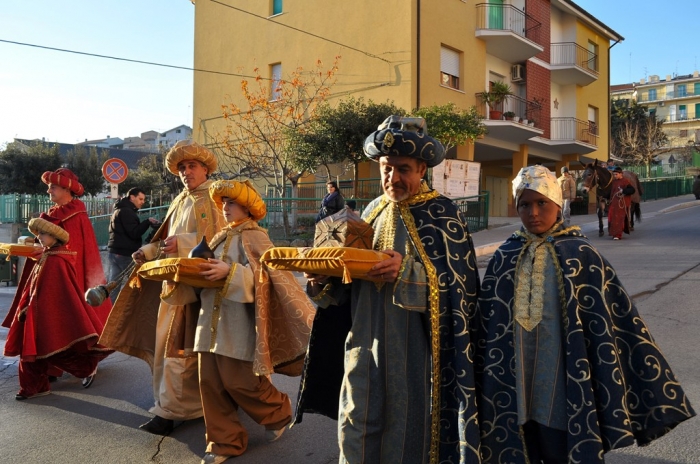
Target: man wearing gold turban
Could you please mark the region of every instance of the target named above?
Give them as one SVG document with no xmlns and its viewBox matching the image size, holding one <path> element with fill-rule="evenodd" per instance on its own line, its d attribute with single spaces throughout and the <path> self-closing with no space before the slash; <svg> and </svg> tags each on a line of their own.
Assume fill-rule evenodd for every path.
<svg viewBox="0 0 700 464">
<path fill-rule="evenodd" d="M 513 181 L 513 196 L 523 227 L 509 238 L 493 255 L 483 279 L 477 312 L 471 323 L 475 344 L 474 367 L 479 395 L 478 399 L 482 462 L 534 463 L 575 462 L 604 463 L 604 452 L 634 444 L 645 445 L 696 414 L 611 265 L 582 234 L 578 226 L 565 227 L 561 218 L 562 192 L 555 176 L 547 167 L 537 165 L 521 169 Z"/>
<path fill-rule="evenodd" d="M 199 310 L 199 302 L 183 305 L 172 305 L 158 300 L 161 292 L 166 293 L 168 282 L 163 282 L 163 289 L 158 282 L 142 280 L 140 289 L 126 286 L 120 294 L 104 330 L 100 343 L 122 352 L 142 358 L 152 367 L 155 404 L 150 410 L 156 417 L 142 425 L 142 429 L 154 434 L 167 435 L 174 428 L 174 421 L 194 419 L 203 416 L 198 384 L 197 355 L 192 351 L 194 328 Z M 221 212 L 209 196 L 208 190 L 212 183 L 208 178 L 217 167 L 217 161 L 213 153 L 203 146 L 188 140 L 178 142 L 166 155 L 165 164 L 169 171 L 179 176 L 185 188 L 173 201 L 160 228 L 150 244 L 143 246 L 132 255 L 137 264 L 158 258 L 187 257 L 190 251 L 203 237 L 212 238 L 225 223 Z"/>
</svg>

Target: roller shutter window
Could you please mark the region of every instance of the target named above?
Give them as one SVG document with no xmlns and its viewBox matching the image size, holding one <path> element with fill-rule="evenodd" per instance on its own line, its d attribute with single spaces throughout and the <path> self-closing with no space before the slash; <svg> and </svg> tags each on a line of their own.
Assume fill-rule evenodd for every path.
<svg viewBox="0 0 700 464">
<path fill-rule="evenodd" d="M 441 49 L 441 84 L 455 89 L 459 89 L 460 69 L 460 53 L 444 46 Z"/>
</svg>

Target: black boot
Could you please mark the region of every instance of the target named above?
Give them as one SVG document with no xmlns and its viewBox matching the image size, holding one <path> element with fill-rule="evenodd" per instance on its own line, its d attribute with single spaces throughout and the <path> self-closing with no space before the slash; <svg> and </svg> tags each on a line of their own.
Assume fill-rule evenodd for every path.
<svg viewBox="0 0 700 464">
<path fill-rule="evenodd" d="M 165 436 L 172 432 L 174 425 L 174 420 L 166 419 L 156 415 L 155 417 L 148 422 L 139 426 L 139 428 L 152 434 L 161 435 Z"/>
</svg>

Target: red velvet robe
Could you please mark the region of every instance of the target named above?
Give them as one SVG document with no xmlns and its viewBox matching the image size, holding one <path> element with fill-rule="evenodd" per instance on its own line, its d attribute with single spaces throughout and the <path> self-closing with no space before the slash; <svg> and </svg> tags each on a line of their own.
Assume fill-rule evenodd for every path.
<svg viewBox="0 0 700 464">
<path fill-rule="evenodd" d="M 15 299 L 18 305 L 13 305 L 3 323 L 9 330 L 4 351 L 4 356 L 20 356 L 22 361 L 32 362 L 38 359 L 46 359 L 50 362 L 50 356 L 70 350 L 80 352 L 93 351 L 98 356 L 105 357 L 110 352 L 96 343 L 104 325 L 94 308 L 85 302 L 80 283 L 77 278 L 75 264 L 76 253 L 71 251 L 65 246 L 57 246 L 45 251 L 40 259 L 32 268 L 26 284 L 18 292 Z M 18 313 L 24 313 L 24 321 L 19 320 Z"/>
<path fill-rule="evenodd" d="M 82 296 L 90 288 L 107 283 L 93 227 L 88 217 L 85 205 L 81 200 L 74 198 L 71 202 L 61 206 L 56 205 L 50 208 L 46 214 L 61 220 L 63 228 L 69 233 L 69 240 L 67 247 L 71 250 L 77 252 L 77 258 L 75 262 L 75 271 Z M 17 291 L 11 308 L 16 309 L 18 298 L 21 294 L 34 265 L 35 261 L 27 259 L 19 282 Z M 94 309 L 103 326 L 111 310 L 111 301 L 108 297 L 100 306 Z"/>
<path fill-rule="evenodd" d="M 617 195 L 618 191 L 632 185 L 627 178 L 623 177 L 620 179 L 614 179 L 612 183 L 611 192 L 611 197 L 608 215 L 608 230 L 610 236 L 621 238 L 623 233 L 630 234 L 629 225 L 629 221 L 631 202 L 631 195 Z"/>
</svg>

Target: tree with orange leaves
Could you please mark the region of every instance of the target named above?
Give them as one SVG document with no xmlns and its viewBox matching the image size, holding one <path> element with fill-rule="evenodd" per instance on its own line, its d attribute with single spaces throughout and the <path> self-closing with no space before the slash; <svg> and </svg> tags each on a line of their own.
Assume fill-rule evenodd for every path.
<svg viewBox="0 0 700 464">
<path fill-rule="evenodd" d="M 308 173 L 299 170 L 292 162 L 292 154 L 294 147 L 290 145 L 288 135 L 305 125 L 315 116 L 316 108 L 329 97 L 338 67 L 339 55 L 328 70 L 319 59 L 312 71 L 306 71 L 300 67 L 291 72 L 287 78 L 280 76 L 270 79 L 262 77 L 259 68 L 254 69 L 255 80 L 243 80 L 241 84 L 242 103 L 231 102 L 222 106 L 223 116 L 226 122 L 225 127 L 214 136 L 216 142 L 213 147 L 218 152 L 219 168 L 222 172 L 240 177 L 266 180 L 275 190 L 276 196 L 282 198 L 287 196 L 287 186 L 291 185 L 293 193 L 299 179 Z M 284 214 L 285 231 L 289 231 L 289 217 Z"/>
</svg>

